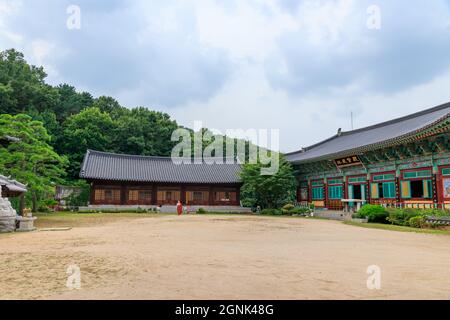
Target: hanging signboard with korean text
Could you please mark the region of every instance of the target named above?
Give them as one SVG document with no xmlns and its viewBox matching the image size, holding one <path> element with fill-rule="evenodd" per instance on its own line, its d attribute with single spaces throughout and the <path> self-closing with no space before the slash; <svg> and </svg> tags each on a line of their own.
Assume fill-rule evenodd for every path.
<svg viewBox="0 0 450 320">
<path fill-rule="evenodd" d="M 336 159 L 334 161 L 337 167 L 341 168 L 344 167 L 351 166 L 362 165 L 362 163 L 358 156 L 354 155 L 355 156 L 352 156 Z"/>
</svg>

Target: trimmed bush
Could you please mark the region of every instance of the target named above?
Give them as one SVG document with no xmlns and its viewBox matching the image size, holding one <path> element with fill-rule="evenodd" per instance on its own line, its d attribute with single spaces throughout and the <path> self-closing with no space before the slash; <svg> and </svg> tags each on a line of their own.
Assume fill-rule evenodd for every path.
<svg viewBox="0 0 450 320">
<path fill-rule="evenodd" d="M 203 208 L 199 208 L 197 211 L 198 214 L 205 214 L 206 212 L 207 211 Z"/>
<path fill-rule="evenodd" d="M 300 215 L 305 214 L 310 212 L 310 210 L 306 208 L 303 208 L 297 207 L 293 209 L 288 213 L 292 214 L 296 214 Z"/>
<path fill-rule="evenodd" d="M 395 225 L 404 226 L 409 226 L 411 218 L 418 217 L 423 217 L 425 214 L 424 210 L 409 208 L 405 208 L 403 209 L 389 209 L 389 214 L 388 221 Z"/>
<path fill-rule="evenodd" d="M 448 217 L 450 216 L 450 212 L 444 210 L 436 209 L 426 209 L 424 210 L 420 210 L 422 211 L 424 215 L 428 216 L 441 217 Z"/>
<path fill-rule="evenodd" d="M 277 209 L 263 209 L 261 212 L 262 215 L 281 215 L 284 213 L 281 210 Z"/>
<path fill-rule="evenodd" d="M 367 218 L 368 222 L 375 223 L 382 223 L 386 224 L 388 222 L 387 219 L 389 215 L 385 208 L 383 206 L 366 204 L 358 212 L 356 218 L 363 218 L 361 219 Z"/>
<path fill-rule="evenodd" d="M 293 210 L 295 207 L 294 205 L 289 203 L 289 204 L 284 205 L 282 208 L 282 210 L 289 211 Z"/>
<path fill-rule="evenodd" d="M 426 218 L 423 216 L 414 216 L 409 219 L 408 223 L 410 227 L 419 228 L 423 228 L 425 227 L 427 223 L 426 222 Z"/>
</svg>

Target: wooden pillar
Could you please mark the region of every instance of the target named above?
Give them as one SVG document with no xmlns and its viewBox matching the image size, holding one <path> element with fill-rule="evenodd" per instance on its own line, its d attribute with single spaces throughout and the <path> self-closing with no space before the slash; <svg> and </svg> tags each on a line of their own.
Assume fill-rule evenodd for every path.
<svg viewBox="0 0 450 320">
<path fill-rule="evenodd" d="M 23 193 L 20 195 L 19 202 L 19 215 L 23 216 L 24 209 L 25 205 L 25 195 Z"/>
<path fill-rule="evenodd" d="M 395 178 L 396 190 L 396 200 L 397 204 L 400 204 L 401 200 L 400 183 L 400 178 L 398 177 Z"/>
<path fill-rule="evenodd" d="M 154 182 L 152 185 L 152 187 L 151 204 L 153 205 L 157 205 L 157 186 Z"/>
<path fill-rule="evenodd" d="M 90 194 L 90 205 L 96 204 L 95 203 L 95 183 L 93 182 L 91 183 Z"/>
<path fill-rule="evenodd" d="M 312 184 L 311 179 L 308 179 L 308 190 L 307 199 L 308 203 L 312 203 Z"/>
<path fill-rule="evenodd" d="M 239 207 L 241 203 L 240 202 L 240 187 L 236 187 L 236 199 L 238 203 Z"/>
<path fill-rule="evenodd" d="M 214 200 L 213 187 L 211 186 L 209 186 L 208 190 L 209 198 L 208 205 L 214 205 Z"/>
<path fill-rule="evenodd" d="M 122 183 L 121 186 L 121 191 L 120 204 L 122 205 L 126 205 L 127 203 L 127 202 L 126 185 Z"/>
<path fill-rule="evenodd" d="M 433 202 L 436 208 L 439 202 L 437 189 L 439 177 L 439 173 L 437 174 L 433 174 L 432 177 L 432 188 L 433 188 L 432 192 L 432 196 Z"/>
<path fill-rule="evenodd" d="M 397 167 L 396 172 L 396 176 L 395 180 L 396 198 L 397 205 L 400 205 L 401 201 L 401 193 L 400 189 L 401 177 L 401 172 Z"/>
<path fill-rule="evenodd" d="M 183 205 L 186 204 L 186 187 L 185 185 L 181 185 L 180 192 L 180 198 L 182 199 L 179 199 Z"/>
</svg>

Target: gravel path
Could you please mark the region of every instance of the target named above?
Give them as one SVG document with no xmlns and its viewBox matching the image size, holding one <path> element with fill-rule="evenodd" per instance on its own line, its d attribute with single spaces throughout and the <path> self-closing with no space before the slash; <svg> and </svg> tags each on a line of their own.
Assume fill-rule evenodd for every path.
<svg viewBox="0 0 450 320">
<path fill-rule="evenodd" d="M 68 231 L 50 231 L 8 235 L 0 238 L 0 299 L 259 299 L 450 299 L 450 236 L 419 234 L 360 228 L 334 221 L 246 216 L 194 215 L 190 216 L 167 216 L 132 219 L 112 219 L 75 227 Z M 69 265 L 78 265 L 81 272 L 81 290 L 69 290 L 66 286 L 67 276 L 66 271 Z M 378 265 L 381 270 L 381 290 L 368 290 L 366 283 L 369 276 L 366 272 L 369 265 Z"/>
</svg>

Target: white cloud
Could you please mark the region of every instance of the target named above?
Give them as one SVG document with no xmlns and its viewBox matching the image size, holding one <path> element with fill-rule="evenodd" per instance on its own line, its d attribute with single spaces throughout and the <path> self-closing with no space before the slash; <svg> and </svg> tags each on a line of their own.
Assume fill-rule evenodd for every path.
<svg viewBox="0 0 450 320">
<path fill-rule="evenodd" d="M 13 15 L 19 10 L 22 5 L 22 1 L 0 0 L 0 46 L 5 47 L 18 45 L 22 42 L 23 38 L 20 34 L 14 32 L 8 29 L 7 22 L 8 18 Z"/>
<path fill-rule="evenodd" d="M 447 91 L 450 84 L 450 13 L 448 1 L 440 0 L 432 2 L 378 1 L 382 15 L 381 31 L 369 31 L 366 26 L 367 8 L 372 2 L 368 0 L 311 0 L 299 2 L 290 0 L 244 1 L 138 1 L 116 0 L 107 2 L 79 0 L 83 21 L 81 30 L 70 32 L 65 28 L 65 1 L 30 1 L 23 5 L 16 1 L 0 0 L 0 49 L 14 46 L 25 53 L 30 62 L 45 66 L 53 84 L 64 81 L 96 95 L 105 94 L 115 97 L 124 105 L 131 107 L 141 105 L 166 111 L 180 123 L 192 127 L 194 120 L 201 120 L 206 126 L 224 131 L 228 129 L 280 129 L 282 151 L 290 151 L 312 144 L 335 134 L 338 128 L 350 130 L 350 111 L 355 115 L 355 128 L 400 116 L 450 100 Z"/>
<path fill-rule="evenodd" d="M 289 30 L 296 30 L 299 26 L 298 21 L 289 14 L 279 8 L 274 1 L 268 1 L 255 6 L 255 2 L 237 1 L 230 9 L 214 1 L 207 0 L 196 6 L 197 16 L 197 31 L 201 43 L 218 47 L 225 49 L 236 59 L 248 59 L 262 61 L 272 51 L 276 49 L 276 40 L 279 35 Z"/>
</svg>

